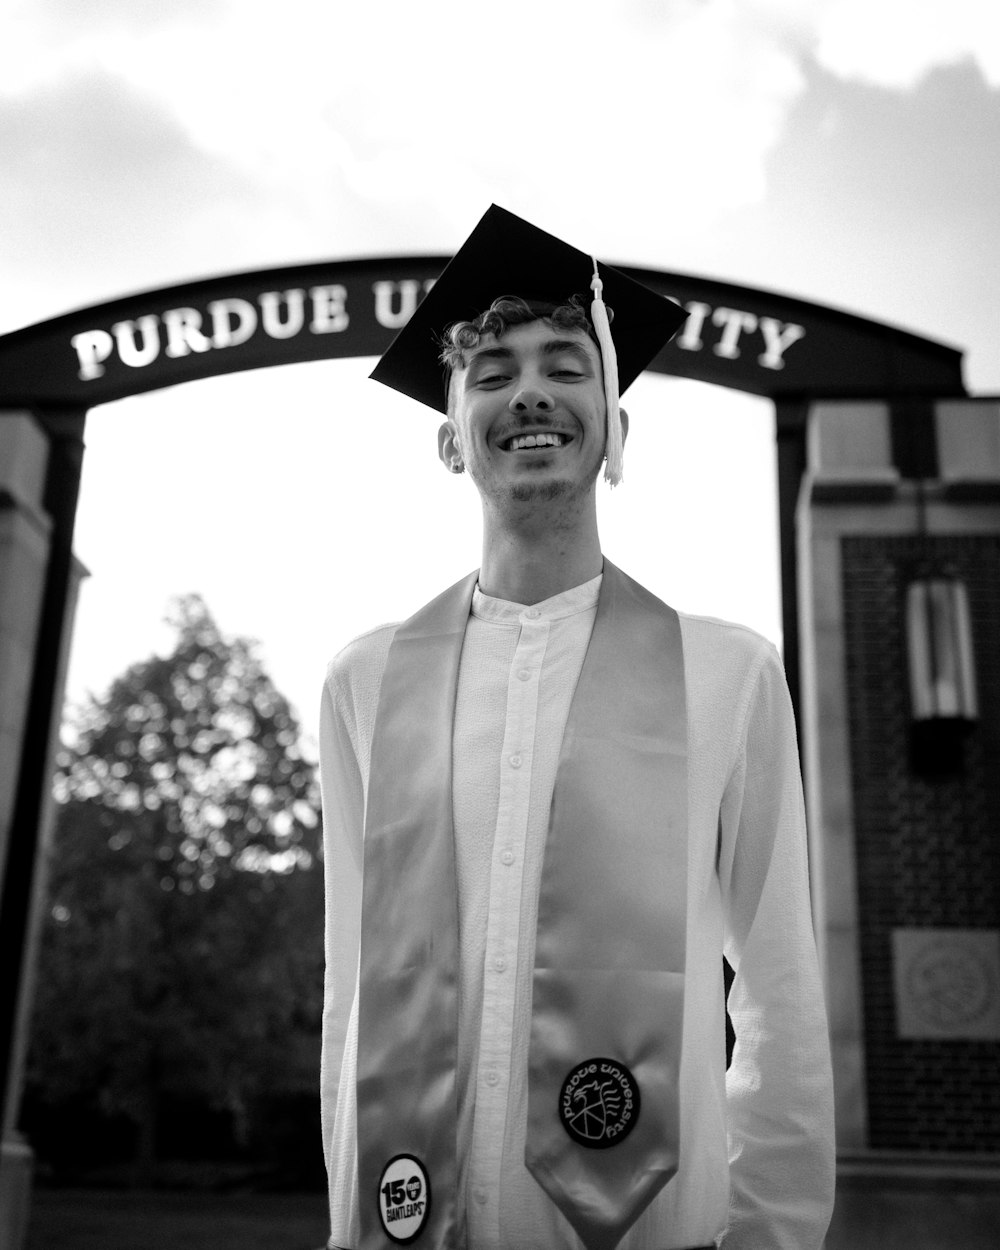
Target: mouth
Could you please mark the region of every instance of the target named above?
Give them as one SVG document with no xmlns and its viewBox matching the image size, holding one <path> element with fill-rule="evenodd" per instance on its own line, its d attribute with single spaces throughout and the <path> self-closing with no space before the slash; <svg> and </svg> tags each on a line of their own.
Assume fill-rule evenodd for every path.
<svg viewBox="0 0 1000 1250">
<path fill-rule="evenodd" d="M 502 440 L 500 444 L 502 450 L 508 452 L 538 450 L 544 450 L 563 447 L 572 441 L 572 436 L 561 432 L 547 431 L 536 431 L 529 434 L 519 434 Z"/>
</svg>

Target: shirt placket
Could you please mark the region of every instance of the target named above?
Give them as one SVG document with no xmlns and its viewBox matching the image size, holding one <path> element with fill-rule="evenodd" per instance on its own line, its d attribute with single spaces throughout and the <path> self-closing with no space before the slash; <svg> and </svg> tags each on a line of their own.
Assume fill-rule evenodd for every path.
<svg viewBox="0 0 1000 1250">
<path fill-rule="evenodd" d="M 499 803 L 492 858 L 484 974 L 483 1008 L 479 1050 L 472 1158 L 479 1161 L 471 1180 L 471 1195 L 478 1214 L 473 1223 L 485 1232 L 484 1242 L 498 1245 L 500 1232 L 501 1171 L 508 1104 L 518 962 L 520 915 L 541 670 L 549 635 L 549 623 L 537 608 L 527 608 L 519 616 L 520 632 L 508 679 L 506 721 L 500 765 Z"/>
</svg>

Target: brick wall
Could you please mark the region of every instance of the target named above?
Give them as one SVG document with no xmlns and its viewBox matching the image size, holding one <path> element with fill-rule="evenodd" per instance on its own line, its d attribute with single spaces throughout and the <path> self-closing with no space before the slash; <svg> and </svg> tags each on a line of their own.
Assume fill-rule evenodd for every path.
<svg viewBox="0 0 1000 1250">
<path fill-rule="evenodd" d="M 901 1039 L 896 1036 L 891 930 L 902 927 L 1000 929 L 1000 535 L 957 535 L 920 540 L 916 537 L 849 537 L 842 539 L 846 656 L 857 855 L 870 1147 L 910 1150 L 1000 1152 L 1000 1042 L 963 1039 Z M 905 588 L 929 542 L 937 568 L 943 566 L 966 582 L 970 596 L 981 720 L 963 745 L 963 767 L 957 775 L 935 779 L 917 776 L 910 763 L 908 682 L 903 628 Z"/>
</svg>

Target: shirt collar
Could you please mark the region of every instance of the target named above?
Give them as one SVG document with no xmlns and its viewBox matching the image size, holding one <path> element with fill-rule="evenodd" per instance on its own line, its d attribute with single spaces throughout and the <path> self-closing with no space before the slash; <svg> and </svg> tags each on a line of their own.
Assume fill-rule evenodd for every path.
<svg viewBox="0 0 1000 1250">
<path fill-rule="evenodd" d="M 603 578 L 603 572 L 590 580 L 530 606 L 486 595 L 480 589 L 478 583 L 474 589 L 470 613 L 476 618 L 501 623 L 518 623 L 526 612 L 532 611 L 532 619 L 554 621 L 596 608 Z"/>
</svg>

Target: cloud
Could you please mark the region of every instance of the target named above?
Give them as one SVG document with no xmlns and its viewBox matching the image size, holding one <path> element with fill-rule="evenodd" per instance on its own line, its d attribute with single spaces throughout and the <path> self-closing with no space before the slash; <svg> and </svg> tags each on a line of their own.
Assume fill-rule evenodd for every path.
<svg viewBox="0 0 1000 1250">
<path fill-rule="evenodd" d="M 176 23 L 179 18 L 206 16 L 220 13 L 224 8 L 224 0 L 172 0 L 167 6 L 160 0 L 88 0 L 82 5 L 79 0 L 30 0 L 30 7 L 36 18 L 47 25 L 50 31 L 59 32 L 71 37 L 79 33 L 91 34 L 117 28 L 135 31 L 145 31 Z M 16 1 L 12 7 L 28 7 L 22 2 L 19 6 Z"/>
<path fill-rule="evenodd" d="M 719 271 L 721 235 L 741 227 L 775 192 L 771 163 L 811 87 L 808 69 L 818 60 L 832 79 L 906 90 L 934 65 L 951 64 L 970 50 L 985 64 L 993 5 L 954 0 L 946 9 L 918 0 L 675 0 L 578 0 L 571 4 L 517 0 L 475 11 L 455 0 L 370 0 L 364 5 L 289 0 L 216 0 L 209 5 L 22 0 L 11 39 L 0 29 L 0 143 L 13 148 L 0 198 L 9 269 L 24 276 L 72 273 L 89 298 L 199 274 L 336 255 L 452 250 L 492 199 L 609 259 L 686 269 L 703 257 Z M 802 153 L 803 169 L 825 160 L 823 146 Z M 51 295 L 45 313 L 63 305 Z"/>
<path fill-rule="evenodd" d="M 992 0 L 859 0 L 832 0 L 820 6 L 815 53 L 819 64 L 837 76 L 901 90 L 914 88 L 930 71 L 969 59 L 975 62 L 989 84 L 1000 87 L 1000 7 Z"/>
<path fill-rule="evenodd" d="M 1000 249 L 996 227 L 1000 216 L 1000 91 L 990 89 L 976 67 L 969 61 L 932 71 L 911 91 L 850 82 L 814 65 L 808 68 L 809 88 L 791 113 L 785 135 L 768 162 L 768 201 L 735 217 L 716 232 L 714 251 L 697 254 L 693 261 L 737 281 L 788 291 L 892 323 L 967 349 L 967 382 L 975 392 L 998 390 L 997 340 L 1000 335 Z"/>
<path fill-rule="evenodd" d="M 710 232 L 717 221 L 766 194 L 765 162 L 803 85 L 792 17 L 762 4 L 580 0 L 572 5 L 519 0 L 476 12 L 452 0 L 373 0 L 362 6 L 283 0 L 279 21 L 271 0 L 220 0 L 205 10 L 167 5 L 153 17 L 145 5 L 104 4 L 85 23 L 68 0 L 49 0 L 39 11 L 22 3 L 19 35 L 0 70 L 0 86 L 28 143 L 57 148 L 53 159 L 66 182 L 18 154 L 18 193 L 8 196 L 9 216 L 49 207 L 19 229 L 67 263 L 89 256 L 147 283 L 173 267 L 178 276 L 208 268 L 241 268 L 326 254 L 451 250 L 492 199 L 605 256 L 661 263 L 677 239 Z"/>
<path fill-rule="evenodd" d="M 0 93 L 10 96 L 56 81 L 65 74 L 102 66 L 109 67 L 139 41 L 150 44 L 168 30 L 182 28 L 190 35 L 224 14 L 228 0 L 172 0 L 168 5 L 156 0 L 16 0 L 5 0 L 0 16 Z"/>
<path fill-rule="evenodd" d="M 4 169 L 0 203 L 0 255 L 9 289 L 20 280 L 44 291 L 48 312 L 60 311 L 76 289 L 87 289 L 89 298 L 121 293 L 121 274 L 133 272 L 155 282 L 158 256 L 172 258 L 162 272 L 186 266 L 189 272 L 215 268 L 214 246 L 231 226 L 225 207 L 239 202 L 247 190 L 246 180 L 223 161 L 197 150 L 166 106 L 110 74 L 101 71 L 71 77 L 15 98 L 0 98 L 0 140 Z"/>
</svg>

